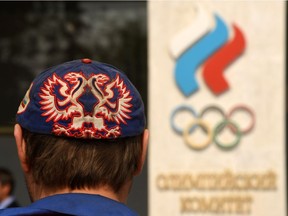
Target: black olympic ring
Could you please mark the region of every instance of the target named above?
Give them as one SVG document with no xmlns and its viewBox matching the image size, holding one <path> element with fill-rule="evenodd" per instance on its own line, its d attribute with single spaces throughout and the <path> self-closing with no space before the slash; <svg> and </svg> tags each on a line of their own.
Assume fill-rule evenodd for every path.
<svg viewBox="0 0 288 216">
<path fill-rule="evenodd" d="M 170 120 L 173 130 L 178 134 L 183 136 L 186 143 L 192 148 L 196 150 L 201 150 L 206 148 L 213 140 L 217 146 L 223 149 L 228 150 L 235 148 L 239 143 L 241 139 L 242 135 L 249 133 L 254 127 L 255 123 L 255 116 L 253 111 L 248 107 L 244 105 L 238 105 L 232 108 L 228 113 L 227 116 L 219 106 L 213 105 L 206 106 L 198 116 L 197 112 L 190 106 L 186 105 L 181 105 L 176 108 L 172 113 Z M 241 110 L 249 114 L 251 118 L 251 124 L 246 128 L 240 128 L 234 121 L 230 120 L 234 113 Z M 175 117 L 178 113 L 183 111 L 187 111 L 193 115 L 194 119 L 187 124 L 183 129 L 177 126 L 174 122 Z M 207 113 L 212 111 L 216 111 L 222 116 L 224 120 L 217 124 L 213 130 L 211 128 L 208 122 L 203 120 L 203 118 Z M 217 136 L 225 127 L 229 127 L 235 135 L 235 140 L 231 143 L 221 143 Z M 202 143 L 196 143 L 189 135 L 195 130 L 197 126 L 203 129 L 207 135 L 207 139 Z"/>
</svg>

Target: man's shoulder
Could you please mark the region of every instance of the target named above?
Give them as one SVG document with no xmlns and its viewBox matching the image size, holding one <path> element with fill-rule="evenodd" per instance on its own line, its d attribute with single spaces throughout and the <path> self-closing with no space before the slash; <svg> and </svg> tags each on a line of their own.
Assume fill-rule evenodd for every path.
<svg viewBox="0 0 288 216">
<path fill-rule="evenodd" d="M 116 201 L 99 195 L 83 194 L 76 194 L 61 194 L 55 195 L 41 199 L 33 203 L 29 206 L 25 207 L 12 208 L 0 211 L 0 216 L 12 216 L 45 215 L 80 215 L 95 216 L 93 215 L 102 216 L 137 216 L 137 214 L 131 210 L 125 205 L 121 203 Z"/>
<path fill-rule="evenodd" d="M 64 215 L 68 216 L 68 214 L 61 213 L 50 211 L 49 210 L 30 208 L 29 206 L 27 207 L 22 207 L 8 208 L 0 210 L 0 216 L 29 216 L 27 215 L 36 216 L 62 216 L 60 215 L 66 216 Z"/>
</svg>

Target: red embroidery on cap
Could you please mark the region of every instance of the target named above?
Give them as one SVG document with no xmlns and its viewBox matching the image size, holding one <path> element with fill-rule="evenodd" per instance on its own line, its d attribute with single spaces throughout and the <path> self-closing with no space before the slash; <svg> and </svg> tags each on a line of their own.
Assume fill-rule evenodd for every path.
<svg viewBox="0 0 288 216">
<path fill-rule="evenodd" d="M 122 79 L 117 75 L 115 79 L 111 81 L 107 75 L 103 74 L 97 74 L 87 78 L 80 72 L 70 72 L 64 76 L 64 80 L 59 77 L 54 73 L 52 77 L 48 78 L 43 85 L 39 94 L 41 98 L 40 104 L 43 111 L 42 116 L 47 117 L 46 122 L 53 121 L 53 128 L 52 133 L 59 135 L 65 135 L 71 137 L 96 138 L 113 138 L 121 136 L 121 123 L 126 124 L 126 119 L 131 119 L 130 115 L 132 104 L 129 102 L 133 99 L 130 95 L 130 90 L 128 90 Z M 92 113 L 85 113 L 83 105 L 79 100 L 79 98 L 84 95 L 87 89 L 93 94 L 89 94 L 91 101 L 95 101 L 93 108 Z M 116 125 L 109 128 L 106 121 L 108 121 L 116 123 Z M 117 98 L 115 98 L 114 92 L 118 92 Z"/>
</svg>

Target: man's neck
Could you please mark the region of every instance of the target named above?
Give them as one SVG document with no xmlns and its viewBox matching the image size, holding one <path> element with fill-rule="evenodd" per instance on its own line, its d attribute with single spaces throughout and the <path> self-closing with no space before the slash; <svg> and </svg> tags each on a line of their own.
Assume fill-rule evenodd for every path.
<svg viewBox="0 0 288 216">
<path fill-rule="evenodd" d="M 100 187 L 102 188 L 92 189 L 76 189 L 74 190 L 66 189 L 54 191 L 50 191 L 49 193 L 42 192 L 40 199 L 45 197 L 58 194 L 73 193 L 79 193 L 90 194 L 95 195 L 95 194 L 99 195 L 121 202 L 125 203 L 126 201 L 126 197 L 123 197 L 119 194 L 112 192 L 114 191 L 106 187 Z"/>
<path fill-rule="evenodd" d="M 72 190 L 68 188 L 63 189 L 59 190 L 51 190 L 45 189 L 42 187 L 31 185 L 28 188 L 31 199 L 34 201 L 41 199 L 45 197 L 59 194 L 70 193 L 80 193 L 91 194 L 100 195 L 114 200 L 119 202 L 126 203 L 131 187 L 133 181 L 129 181 L 116 193 L 111 187 L 107 186 L 103 186 L 96 188 L 92 188 L 76 189 Z"/>
</svg>

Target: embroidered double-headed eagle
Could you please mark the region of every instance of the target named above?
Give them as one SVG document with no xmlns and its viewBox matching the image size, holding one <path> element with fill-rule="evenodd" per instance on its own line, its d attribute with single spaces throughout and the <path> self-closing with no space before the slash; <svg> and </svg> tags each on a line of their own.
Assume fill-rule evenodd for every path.
<svg viewBox="0 0 288 216">
<path fill-rule="evenodd" d="M 52 76 L 45 81 L 39 95 L 41 99 L 40 104 L 43 111 L 42 116 L 47 117 L 46 122 L 53 121 L 53 133 L 57 135 L 64 135 L 73 137 L 96 138 L 112 138 L 121 136 L 121 123 L 126 124 L 126 120 L 132 118 L 128 115 L 131 113 L 132 104 L 130 102 L 132 99 L 130 92 L 125 84 L 118 74 L 116 76 L 112 81 L 106 74 L 96 74 L 92 75 L 88 78 L 81 72 L 70 72 L 62 79 L 54 73 Z M 88 111 L 81 101 L 82 96 L 91 104 Z M 109 122 L 113 124 L 108 124 Z M 108 125 L 113 125 L 109 127 Z"/>
</svg>

